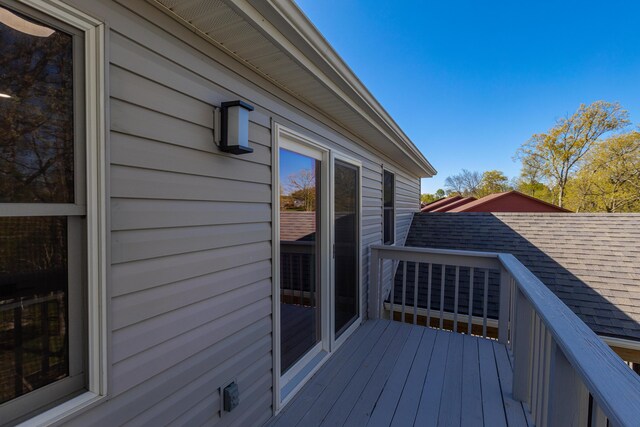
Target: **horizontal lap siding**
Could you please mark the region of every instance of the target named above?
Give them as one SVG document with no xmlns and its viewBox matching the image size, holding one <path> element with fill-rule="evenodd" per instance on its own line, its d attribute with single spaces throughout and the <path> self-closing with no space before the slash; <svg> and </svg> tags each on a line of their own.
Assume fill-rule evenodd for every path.
<svg viewBox="0 0 640 427">
<path fill-rule="evenodd" d="M 111 247 L 110 294 L 110 376 L 108 400 L 71 421 L 69 425 L 144 425 L 259 424 L 270 417 L 272 396 L 272 329 L 271 118 L 362 162 L 362 224 L 364 299 L 366 304 L 368 276 L 368 246 L 382 242 L 382 159 L 374 152 L 351 141 L 258 86 L 239 76 L 240 70 L 228 70 L 229 58 L 145 2 L 126 3 L 134 12 L 107 0 L 79 6 L 109 22 L 110 145 L 109 150 Z M 257 107 L 250 115 L 249 136 L 253 154 L 235 156 L 222 154 L 213 143 L 213 106 L 232 99 L 243 99 Z M 418 199 L 417 179 L 399 178 L 398 235 L 405 235 L 412 197 Z M 234 378 L 239 383 L 241 408 L 220 418 L 219 386 Z M 167 33 L 166 27 L 212 55 L 214 60 Z"/>
</svg>

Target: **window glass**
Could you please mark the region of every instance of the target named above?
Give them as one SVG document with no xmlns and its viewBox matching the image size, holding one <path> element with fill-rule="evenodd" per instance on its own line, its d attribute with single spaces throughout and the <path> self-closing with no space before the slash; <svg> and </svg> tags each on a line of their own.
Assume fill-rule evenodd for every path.
<svg viewBox="0 0 640 427">
<path fill-rule="evenodd" d="M 321 233 L 319 217 L 321 211 L 319 206 L 321 161 L 284 149 L 280 149 L 280 300 L 281 348 L 281 373 L 286 372 L 321 340 L 321 323 L 319 277 L 320 254 L 318 237 Z"/>
<path fill-rule="evenodd" d="M 84 92 L 80 70 L 74 64 L 74 52 L 81 52 L 82 37 L 65 24 L 51 19 L 51 25 L 32 18 L 49 20 L 48 16 L 15 2 L 17 11 L 0 5 L 0 387 L 1 423 L 17 423 L 45 409 L 54 402 L 84 390 L 84 329 L 82 285 L 85 265 L 82 252 L 85 228 L 83 208 L 76 209 L 77 214 L 68 216 L 68 204 L 76 202 L 76 186 L 81 200 L 84 190 L 83 148 L 75 149 L 75 129 L 84 127 L 74 114 L 83 110 L 81 96 Z"/>
<path fill-rule="evenodd" d="M 393 207 L 394 199 L 394 176 L 391 172 L 384 171 L 384 207 Z"/>
<path fill-rule="evenodd" d="M 394 178 L 395 180 L 394 174 L 384 170 L 383 197 L 384 206 L 383 204 L 383 240 L 385 244 L 392 244 L 395 238 L 394 234 L 395 230 L 394 221 L 395 223 L 395 211 L 394 202 L 395 198 L 394 191 L 395 187 Z"/>
<path fill-rule="evenodd" d="M 73 37 L 67 34 L 0 6 L 0 202 L 29 203 L 43 202 L 70 203 L 74 202 L 74 131 L 73 108 Z"/>
<path fill-rule="evenodd" d="M 0 217 L 0 404 L 68 376 L 67 256 L 67 221 L 65 217 Z"/>
</svg>

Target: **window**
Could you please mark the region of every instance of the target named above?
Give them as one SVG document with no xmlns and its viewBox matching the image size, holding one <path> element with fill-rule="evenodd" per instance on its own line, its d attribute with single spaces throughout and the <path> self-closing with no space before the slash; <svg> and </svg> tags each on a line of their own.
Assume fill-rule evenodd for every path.
<svg viewBox="0 0 640 427">
<path fill-rule="evenodd" d="M 104 263 L 101 258 L 103 239 L 96 237 L 103 220 L 99 214 L 105 203 L 96 199 L 99 180 L 87 178 L 87 160 L 95 169 L 103 145 L 100 131 L 103 123 L 95 113 L 103 107 L 85 104 L 88 89 L 84 82 L 101 60 L 85 68 L 85 36 L 97 34 L 96 22 L 85 23 L 86 29 L 66 22 L 70 8 L 54 1 L 34 9 L 12 1 L 0 0 L 0 156 L 0 415 L 3 422 L 16 423 L 90 390 L 100 394 L 97 378 L 88 369 L 88 359 L 94 357 L 97 347 L 88 348 L 86 332 L 90 327 L 102 325 L 95 318 L 101 307 L 95 293 L 105 284 L 100 278 Z M 101 80 L 97 77 L 90 89 L 95 89 Z M 85 126 L 87 116 L 91 119 L 91 130 Z M 59 19 L 51 18 L 48 12 L 54 12 Z M 86 242 L 92 242 L 94 246 L 90 251 Z M 68 20 L 81 20 L 82 14 Z M 87 301 L 94 305 L 88 310 Z"/>
<path fill-rule="evenodd" d="M 385 170 L 383 174 L 384 175 L 383 190 L 383 222 L 384 244 L 393 244 L 395 241 L 395 177 L 393 173 Z"/>
</svg>

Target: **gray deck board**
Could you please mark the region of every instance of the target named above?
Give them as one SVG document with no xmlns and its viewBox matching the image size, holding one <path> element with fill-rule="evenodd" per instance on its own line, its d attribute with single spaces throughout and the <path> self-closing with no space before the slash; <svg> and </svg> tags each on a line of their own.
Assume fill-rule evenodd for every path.
<svg viewBox="0 0 640 427">
<path fill-rule="evenodd" d="M 504 405 L 498 375 L 492 342 L 488 340 L 478 340 L 481 381 L 483 413 L 485 426 L 493 426 L 498 427 L 507 425 L 504 409 Z"/>
<path fill-rule="evenodd" d="M 452 334 L 447 332 L 439 331 L 437 335 L 432 356 L 432 360 L 430 364 L 425 382 L 425 386 L 421 395 L 415 423 L 416 425 L 433 426 L 438 424 L 439 413 L 442 391 L 442 387 L 445 380 L 445 373 L 446 363 L 450 341 Z"/>
<path fill-rule="evenodd" d="M 528 420 L 521 403 L 514 400 L 511 395 L 512 370 L 508 352 L 504 346 L 494 341 L 385 320 L 368 321 L 352 335 L 342 346 L 318 371 L 278 415 L 267 422 L 268 426 L 389 426 L 393 425 L 438 426 L 460 425 L 487 426 L 526 426 Z"/>
<path fill-rule="evenodd" d="M 519 424 L 526 424 L 527 420 L 525 411 L 522 403 L 513 399 L 512 390 L 513 372 L 510 358 L 505 347 L 494 342 L 494 351 L 498 373 L 502 391 L 504 406 L 508 424 L 510 425 Z"/>
<path fill-rule="evenodd" d="M 332 357 L 328 360 L 319 372 L 323 372 L 323 375 L 315 375 L 313 381 L 309 381 L 288 405 L 284 407 L 279 416 L 269 421 L 268 425 L 280 427 L 291 426 L 295 426 L 300 419 L 304 416 L 325 388 L 333 379 L 337 373 L 341 365 L 355 353 L 363 342 L 368 338 L 375 339 L 375 334 L 379 334 L 384 326 L 381 322 L 369 321 L 362 325 L 354 335 L 349 340 L 350 346 L 345 345 Z"/>
<path fill-rule="evenodd" d="M 329 410 L 330 410 L 356 372 L 358 372 L 362 367 L 366 358 L 370 355 L 375 353 L 381 342 L 391 339 L 390 329 L 394 329 L 391 323 L 386 323 L 382 333 L 378 340 L 366 340 L 360 347 L 340 368 L 337 374 L 322 392 L 306 414 L 301 419 L 298 424 L 302 426 L 316 426 L 320 424 Z"/>
<path fill-rule="evenodd" d="M 480 373 L 478 347 L 478 340 L 468 335 L 464 335 L 464 340 L 462 370 L 463 383 L 462 394 L 462 401 L 464 405 L 464 409 L 461 415 L 461 426 L 477 426 L 483 424 L 483 416 L 482 401 L 479 397 L 482 393 L 480 381 Z"/>
<path fill-rule="evenodd" d="M 394 415 L 396 407 L 400 397 L 421 340 L 424 330 L 422 329 L 412 329 L 399 358 L 376 404 L 376 406 L 367 425 L 370 426 L 389 426 Z"/>
<path fill-rule="evenodd" d="M 373 349 L 369 354 L 343 391 L 342 393 L 336 400 L 329 412 L 323 420 L 323 424 L 329 426 L 342 425 L 350 413 L 356 402 L 367 385 L 372 375 L 396 336 L 400 331 L 400 322 L 393 322 L 385 331 L 385 335 L 381 338 Z M 305 427 L 311 425 L 317 425 L 316 421 L 309 424 L 305 423 Z"/>
<path fill-rule="evenodd" d="M 408 337 L 410 332 L 413 328 L 406 324 L 402 324 L 400 331 L 396 336 L 390 347 L 377 367 L 365 389 L 364 389 L 350 413 L 344 425 L 359 426 L 366 425 L 376 405 L 378 399 L 383 389 L 389 378 Z"/>
<path fill-rule="evenodd" d="M 408 426 L 414 423 L 418 407 L 419 401 L 417 397 L 421 395 L 423 390 L 426 376 L 434 346 L 436 335 L 426 331 L 423 334 L 421 342 L 415 356 L 406 382 L 398 403 L 392 422 L 392 426 Z"/>
<path fill-rule="evenodd" d="M 451 335 L 445 373 L 445 380 L 442 387 L 442 391 L 438 421 L 438 425 L 461 425 L 462 396 L 463 384 L 462 370 L 463 362 L 463 351 L 464 337 L 460 334 L 452 333 Z"/>
</svg>

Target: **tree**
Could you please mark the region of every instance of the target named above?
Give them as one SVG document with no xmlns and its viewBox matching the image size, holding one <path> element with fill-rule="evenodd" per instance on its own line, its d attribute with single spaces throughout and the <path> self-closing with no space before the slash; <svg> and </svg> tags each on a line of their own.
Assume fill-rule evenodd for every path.
<svg viewBox="0 0 640 427">
<path fill-rule="evenodd" d="M 478 190 L 478 196 L 482 197 L 488 195 L 507 191 L 511 190 L 508 177 L 501 171 L 497 170 L 489 170 L 491 171 L 486 171 L 482 174 L 482 178 L 480 186 Z"/>
<path fill-rule="evenodd" d="M 422 205 L 423 204 L 427 204 L 443 198 L 445 197 L 445 193 L 443 189 L 439 189 L 433 194 L 425 193 L 421 194 L 420 200 Z"/>
<path fill-rule="evenodd" d="M 312 169 L 302 169 L 286 177 L 287 181 L 281 194 L 281 205 L 284 200 L 290 199 L 293 208 L 306 211 L 314 211 L 316 204 L 316 186 L 315 171 Z"/>
<path fill-rule="evenodd" d="M 640 207 L 640 131 L 633 131 L 623 134 L 614 136 L 603 141 L 598 142 L 591 152 L 585 157 L 584 165 L 569 186 L 572 190 L 569 198 L 573 209 L 577 211 L 593 211 L 622 212 L 637 211 Z"/>
<path fill-rule="evenodd" d="M 584 158 L 604 134 L 625 128 L 629 123 L 628 112 L 622 109 L 619 103 L 610 103 L 602 101 L 597 101 L 586 107 L 583 103 L 574 114 L 558 120 L 555 125 L 545 133 L 535 134 L 518 150 L 516 157 L 522 161 L 524 169 L 538 172 L 551 186 L 557 190 L 557 203 L 561 208 L 564 203 L 567 184 Z"/>
<path fill-rule="evenodd" d="M 447 177 L 445 181 L 445 187 L 448 195 L 457 194 L 467 197 L 470 196 L 477 196 L 480 185 L 482 181 L 482 174 L 476 171 L 470 171 L 464 168 L 461 173 Z"/>
</svg>

